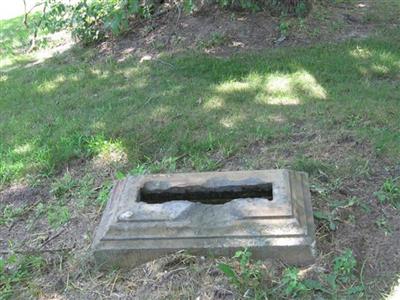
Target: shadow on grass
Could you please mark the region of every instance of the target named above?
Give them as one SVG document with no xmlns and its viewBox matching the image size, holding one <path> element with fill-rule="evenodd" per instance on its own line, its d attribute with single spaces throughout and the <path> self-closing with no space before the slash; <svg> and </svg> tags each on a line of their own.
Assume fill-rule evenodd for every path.
<svg viewBox="0 0 400 300">
<path fill-rule="evenodd" d="M 274 143 L 287 143 L 293 134 L 301 132 L 321 132 L 348 130 L 376 145 L 376 150 L 396 158 L 399 151 L 398 96 L 400 87 L 395 83 L 399 79 L 400 59 L 398 40 L 370 39 L 365 41 L 280 51 L 249 56 L 243 55 L 222 59 L 193 54 L 166 57 L 142 63 L 133 58 L 119 63 L 110 58 L 97 59 L 94 52 L 74 49 L 36 65 L 28 64 L 1 73 L 1 138 L 0 150 L 2 154 L 0 179 L 4 183 L 29 173 L 42 172 L 50 173 L 71 159 L 117 148 L 128 156 L 131 167 L 168 158 L 186 156 L 177 166 L 175 160 L 173 168 L 202 170 L 219 167 L 212 162 L 216 156 L 231 156 L 255 142 Z"/>
</svg>

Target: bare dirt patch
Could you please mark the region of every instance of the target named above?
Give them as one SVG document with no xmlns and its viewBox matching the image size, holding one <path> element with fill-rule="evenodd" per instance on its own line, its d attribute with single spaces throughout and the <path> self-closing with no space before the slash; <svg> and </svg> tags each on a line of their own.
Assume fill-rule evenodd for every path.
<svg viewBox="0 0 400 300">
<path fill-rule="evenodd" d="M 308 147 L 307 157 L 330 164 L 331 169 L 316 168 L 311 174 L 311 179 L 314 210 L 332 212 L 331 203 L 356 197 L 362 204 L 339 208 L 334 231 L 324 220 L 316 220 L 318 257 L 317 263 L 310 269 L 305 269 L 307 276 L 316 277 L 325 272 L 330 272 L 330 258 L 347 248 L 351 248 L 358 262 L 358 271 L 362 276 L 370 295 L 378 296 L 377 291 L 388 290 L 392 284 L 393 276 L 400 268 L 399 254 L 400 244 L 400 225 L 397 211 L 389 206 L 380 206 L 374 193 L 388 176 L 400 176 L 399 170 L 373 155 L 368 144 L 363 144 L 353 138 L 339 134 L 322 135 L 317 132 L 300 138 L 295 132 L 286 146 L 279 141 L 253 144 L 246 149 L 221 163 L 221 170 L 234 170 L 248 168 L 249 164 L 256 169 L 296 166 L 297 152 L 303 147 Z M 12 226 L 2 226 L 0 232 L 2 239 L 2 254 L 11 252 L 39 254 L 46 259 L 47 270 L 34 282 L 40 289 L 43 298 L 56 297 L 95 299 L 100 298 L 155 299 L 177 298 L 224 299 L 237 299 L 241 297 L 216 266 L 221 262 L 235 263 L 228 258 L 196 257 L 184 251 L 158 259 L 131 270 L 98 270 L 90 256 L 90 247 L 92 235 L 101 215 L 101 207 L 91 204 L 81 207 L 75 193 L 65 199 L 72 215 L 68 223 L 55 229 L 50 226 L 45 216 L 37 217 L 34 209 L 30 209 L 13 221 Z M 97 196 L 98 188 L 104 181 L 114 177 L 117 169 L 105 164 L 99 164 L 95 159 L 90 161 L 79 160 L 72 162 L 58 176 L 59 180 L 67 173 L 77 180 L 84 180 L 85 176 L 92 175 L 91 187 L 97 191 L 89 198 L 93 201 Z M 2 204 L 20 205 L 40 202 L 49 204 L 55 201 L 51 188 L 52 182 L 48 181 L 35 188 L 22 185 L 11 186 L 1 192 Z M 263 261 L 262 267 L 268 275 L 265 279 L 267 287 L 274 279 L 273 275 L 280 274 L 284 266 L 276 261 Z M 348 172 L 348 158 L 356 157 L 368 162 L 368 170 L 364 173 Z M 388 233 L 378 227 L 376 221 L 384 215 Z M 279 151 L 283 148 L 291 148 L 291 152 Z M 11 250 L 6 240 L 14 243 Z M 276 162 L 284 163 L 277 167 Z M 361 168 L 363 163 L 355 165 Z"/>
<path fill-rule="evenodd" d="M 220 9 L 218 6 L 205 6 L 192 15 L 188 15 L 174 8 L 165 11 L 154 19 L 136 22 L 132 24 L 132 31 L 121 38 L 107 41 L 98 46 L 103 55 L 114 55 L 122 60 L 131 55 L 141 58 L 156 57 L 162 54 L 180 52 L 190 50 L 225 56 L 240 52 L 258 51 L 263 49 L 312 44 L 326 41 L 333 42 L 351 38 L 363 38 L 369 35 L 374 29 L 374 24 L 368 23 L 364 20 L 364 15 L 368 12 L 369 6 L 361 6 L 354 2 L 331 5 L 327 2 L 319 2 L 314 5 L 313 13 L 303 19 L 283 17 L 274 17 L 267 11 L 253 13 Z"/>
</svg>

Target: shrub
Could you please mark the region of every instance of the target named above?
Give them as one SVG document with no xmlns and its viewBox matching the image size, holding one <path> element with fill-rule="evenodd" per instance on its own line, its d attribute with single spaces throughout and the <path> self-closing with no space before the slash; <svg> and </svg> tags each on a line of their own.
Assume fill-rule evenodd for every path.
<svg viewBox="0 0 400 300">
<path fill-rule="evenodd" d="M 32 43 L 33 47 L 39 29 L 48 32 L 55 32 L 65 28 L 71 31 L 72 35 L 86 45 L 100 41 L 108 37 L 118 35 L 126 32 L 129 28 L 129 22 L 130 18 L 151 18 L 155 11 L 155 5 L 157 0 L 80 0 L 73 4 L 64 4 L 62 0 L 45 0 L 41 3 L 42 9 L 39 18 L 33 18 L 28 22 L 28 11 L 25 15 L 24 23 L 31 31 L 33 36 Z M 311 8 L 311 0 L 215 0 L 221 7 L 257 11 L 264 7 L 268 8 L 274 13 L 280 15 L 298 15 L 302 16 L 308 13 Z M 182 0 L 174 3 L 173 5 L 182 6 L 186 12 L 191 13 L 196 9 L 196 1 L 190 0 Z"/>
<path fill-rule="evenodd" d="M 42 10 L 39 18 L 32 20 L 29 26 L 36 36 L 38 30 L 43 30 L 49 32 L 55 32 L 65 28 L 71 31 L 73 36 L 85 44 L 89 44 L 100 41 L 107 37 L 121 34 L 129 28 L 129 18 L 135 16 L 145 18 L 150 18 L 152 11 L 152 4 L 138 0 L 81 0 L 74 4 L 65 4 L 60 0 L 45 0 L 42 5 Z M 27 13 L 25 18 L 27 21 Z"/>
<path fill-rule="evenodd" d="M 389 204 L 393 206 L 395 208 L 400 209 L 400 177 L 396 177 L 398 178 L 387 178 L 381 187 L 379 191 L 375 193 L 378 199 L 381 204 Z"/>
<path fill-rule="evenodd" d="M 15 299 L 14 295 L 15 291 L 27 289 L 29 286 L 29 282 L 35 275 L 39 274 L 44 269 L 45 265 L 45 261 L 42 257 L 38 256 L 30 255 L 17 255 L 13 254 L 7 257 L 0 257 L 0 299 Z"/>
<path fill-rule="evenodd" d="M 260 264 L 260 262 L 252 263 L 251 258 L 252 253 L 247 249 L 236 252 L 233 258 L 240 265 L 237 267 L 222 263 L 218 265 L 219 270 L 223 272 L 229 279 L 229 280 L 243 295 L 247 292 L 251 294 L 253 299 L 265 299 L 264 291 L 263 293 L 262 288 L 262 284 L 263 276 Z"/>
</svg>

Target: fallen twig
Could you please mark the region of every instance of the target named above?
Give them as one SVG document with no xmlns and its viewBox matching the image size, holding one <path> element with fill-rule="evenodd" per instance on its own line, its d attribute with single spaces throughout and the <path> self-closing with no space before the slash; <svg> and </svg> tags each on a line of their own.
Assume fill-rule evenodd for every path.
<svg viewBox="0 0 400 300">
<path fill-rule="evenodd" d="M 66 227 L 63 227 L 60 231 L 47 239 L 40 247 L 41 248 L 42 248 L 46 245 L 52 240 L 58 237 L 59 236 L 65 231 Z"/>
</svg>

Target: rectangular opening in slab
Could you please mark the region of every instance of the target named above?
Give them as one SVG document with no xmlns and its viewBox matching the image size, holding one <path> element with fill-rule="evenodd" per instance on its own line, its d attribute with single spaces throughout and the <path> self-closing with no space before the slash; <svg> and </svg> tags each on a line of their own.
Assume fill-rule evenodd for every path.
<svg viewBox="0 0 400 300">
<path fill-rule="evenodd" d="M 145 184 L 140 190 L 140 201 L 148 203 L 162 203 L 177 200 L 186 200 L 194 202 L 199 202 L 205 204 L 223 204 L 239 198 L 264 198 L 269 200 L 273 200 L 273 192 L 272 183 L 262 183 L 250 185 L 227 185 L 212 187 L 197 185 L 175 186 L 169 186 L 169 184 L 165 182 L 152 182 L 149 184 Z"/>
</svg>

